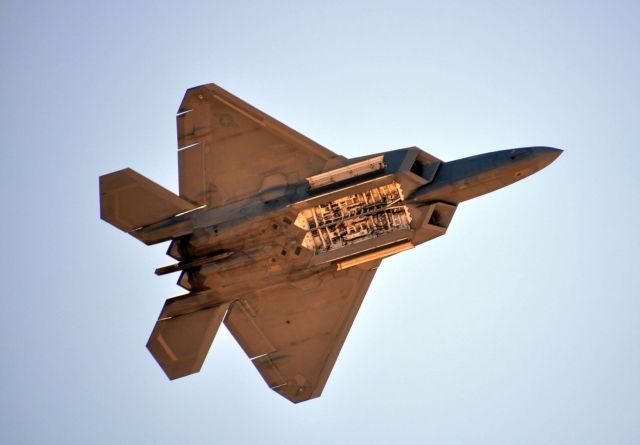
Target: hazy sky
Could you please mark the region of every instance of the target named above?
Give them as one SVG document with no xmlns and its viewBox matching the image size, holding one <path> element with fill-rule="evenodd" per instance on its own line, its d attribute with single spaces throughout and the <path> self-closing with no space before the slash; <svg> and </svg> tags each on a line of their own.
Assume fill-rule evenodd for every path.
<svg viewBox="0 0 640 445">
<path fill-rule="evenodd" d="M 115 443 L 194 444 L 392 443 L 467 444 L 640 444 L 640 272 L 639 268 L 640 4 L 636 1 L 263 2 L 4 1 L 0 2 L 0 185 L 3 289 L 0 302 L 0 444 L 111 444 Z M 148 248 L 99 219 L 98 176 L 128 166 L 177 191 L 175 113 L 186 88 L 213 81 L 325 146 L 348 157 L 416 145 L 445 160 L 516 146 L 545 145 L 566 149 L 552 166 L 509 188 L 461 205 L 447 235 L 382 263 L 321 398 L 295 406 L 270 390 L 231 336 L 221 328 L 201 373 L 170 383 L 144 346 L 165 298 L 181 293 L 173 276 L 155 277 L 153 268 L 169 263 L 164 244 Z"/>
</svg>

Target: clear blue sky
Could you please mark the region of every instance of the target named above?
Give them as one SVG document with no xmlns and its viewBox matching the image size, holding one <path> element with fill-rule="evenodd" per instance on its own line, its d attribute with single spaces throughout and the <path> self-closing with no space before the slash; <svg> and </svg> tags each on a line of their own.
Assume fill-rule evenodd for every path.
<svg viewBox="0 0 640 445">
<path fill-rule="evenodd" d="M 2 251 L 0 262 L 3 283 L 0 304 L 0 442 L 4 444 L 165 444 L 422 443 L 439 444 L 640 444 L 640 273 L 639 269 L 640 7 L 637 1 L 263 2 L 228 1 L 124 2 L 3 0 L 0 6 L 0 180 Z M 170 262 L 163 245 L 149 248 L 98 219 L 98 176 L 128 166 L 175 191 L 177 187 L 175 115 L 185 88 L 213 81 L 325 146 L 348 157 L 416 145 L 445 160 L 511 147 L 548 144 L 566 150 L 549 168 L 513 186 L 460 206 L 446 236 L 390 259 L 380 268 L 321 398 L 295 406 L 269 390 L 232 337 L 221 329 L 200 374 L 169 383 L 144 346 L 165 298 L 181 293 L 174 276 L 155 278 L 153 268 Z"/>
</svg>

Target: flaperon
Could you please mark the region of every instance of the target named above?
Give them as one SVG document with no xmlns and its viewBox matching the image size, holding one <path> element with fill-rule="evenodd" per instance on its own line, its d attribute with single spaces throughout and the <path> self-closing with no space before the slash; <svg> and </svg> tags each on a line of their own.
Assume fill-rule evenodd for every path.
<svg viewBox="0 0 640 445">
<path fill-rule="evenodd" d="M 320 396 L 369 285 L 382 259 L 445 234 L 459 203 L 504 187 L 544 168 L 559 156 L 561 150 L 544 146 L 504 150 L 445 163 L 416 146 L 347 160 L 286 126 L 215 85 L 211 84 L 188 89 L 177 114 L 179 179 L 178 196 L 128 168 L 100 177 L 101 218 L 148 245 L 170 240 L 168 254 L 179 262 L 156 270 L 157 275 L 180 271 L 178 284 L 189 292 L 167 300 L 146 346 L 171 380 L 198 372 L 220 325 L 223 321 L 271 388 L 294 403 Z"/>
</svg>

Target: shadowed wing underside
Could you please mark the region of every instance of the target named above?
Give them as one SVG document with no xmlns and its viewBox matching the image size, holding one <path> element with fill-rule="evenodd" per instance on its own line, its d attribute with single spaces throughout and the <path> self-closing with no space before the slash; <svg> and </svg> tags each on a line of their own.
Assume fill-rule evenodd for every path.
<svg viewBox="0 0 640 445">
<path fill-rule="evenodd" d="M 186 93 L 178 112 L 177 122 L 179 157 L 179 179 L 180 197 L 198 205 L 218 206 L 258 195 L 265 199 L 273 199 L 284 194 L 287 188 L 304 183 L 306 177 L 321 172 L 328 166 L 342 166 L 346 160 L 215 85 L 209 84 L 189 89 Z"/>
</svg>

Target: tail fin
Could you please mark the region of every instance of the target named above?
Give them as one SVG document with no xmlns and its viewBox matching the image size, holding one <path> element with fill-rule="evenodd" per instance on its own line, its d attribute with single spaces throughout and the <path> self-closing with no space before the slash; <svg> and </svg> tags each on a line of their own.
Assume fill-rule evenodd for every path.
<svg viewBox="0 0 640 445">
<path fill-rule="evenodd" d="M 196 206 L 185 200 L 131 169 L 127 168 L 100 177 L 100 214 L 102 219 L 135 237 L 135 230 L 171 217 L 183 212 L 194 209 Z"/>
<path fill-rule="evenodd" d="M 220 325 L 227 311 L 229 303 L 223 303 L 216 306 L 195 309 L 191 311 L 179 310 L 177 314 L 173 313 L 171 305 L 176 302 L 178 307 L 185 297 L 193 299 L 193 294 L 188 294 L 167 300 L 164 307 L 147 343 L 147 347 L 165 373 L 171 380 L 199 372 L 202 366 Z"/>
</svg>

